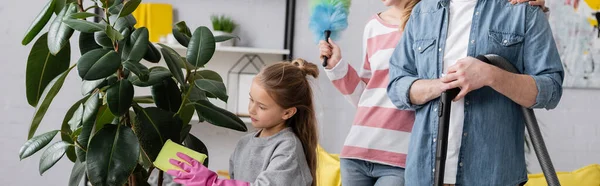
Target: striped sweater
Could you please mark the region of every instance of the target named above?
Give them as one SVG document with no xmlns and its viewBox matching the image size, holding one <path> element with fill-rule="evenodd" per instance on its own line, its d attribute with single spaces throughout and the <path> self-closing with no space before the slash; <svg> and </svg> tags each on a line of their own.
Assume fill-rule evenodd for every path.
<svg viewBox="0 0 600 186">
<path fill-rule="evenodd" d="M 356 159 L 399 167 L 405 167 L 406 158 L 410 136 L 414 120 L 414 111 L 397 110 L 388 97 L 386 88 L 389 82 L 389 61 L 396 45 L 399 41 L 401 36 L 397 25 L 391 25 L 384 22 L 377 14 L 365 26 L 363 38 L 363 65 L 358 72 L 343 59 L 333 68 L 325 70 L 327 75 L 335 86 L 357 109 L 355 118 L 340 155 L 343 158 Z"/>
</svg>

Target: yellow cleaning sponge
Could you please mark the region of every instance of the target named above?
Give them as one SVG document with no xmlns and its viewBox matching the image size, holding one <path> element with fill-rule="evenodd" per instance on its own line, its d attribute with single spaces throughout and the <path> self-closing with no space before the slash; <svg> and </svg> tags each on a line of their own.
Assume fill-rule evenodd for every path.
<svg viewBox="0 0 600 186">
<path fill-rule="evenodd" d="M 193 158 L 199 162 L 203 163 L 207 156 L 204 154 L 195 151 L 173 142 L 171 140 L 167 140 L 153 164 L 159 169 L 163 171 L 174 170 L 182 170 L 177 167 L 173 165 L 169 162 L 170 159 L 174 159 L 183 162 L 185 162 L 175 154 L 179 152 L 183 153 Z"/>
</svg>

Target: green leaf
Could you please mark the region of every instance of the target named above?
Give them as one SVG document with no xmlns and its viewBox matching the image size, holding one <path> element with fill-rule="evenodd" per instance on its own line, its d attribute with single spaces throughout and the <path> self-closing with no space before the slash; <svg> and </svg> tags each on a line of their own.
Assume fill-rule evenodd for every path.
<svg viewBox="0 0 600 186">
<path fill-rule="evenodd" d="M 162 57 L 160 53 L 152 43 L 149 43 L 147 47 L 148 48 L 143 58 L 149 62 L 156 63 L 158 63 Z"/>
<path fill-rule="evenodd" d="M 177 112 L 182 103 L 181 92 L 175 81 L 171 78 L 167 78 L 160 83 L 152 86 L 152 89 L 151 89 L 154 101 L 157 107 L 165 110 L 173 112 Z"/>
<path fill-rule="evenodd" d="M 76 0 L 53 0 L 57 2 L 56 3 L 54 7 L 54 12 L 57 16 L 65 6 L 67 6 L 71 3 L 76 3 Z"/>
<path fill-rule="evenodd" d="M 198 79 L 200 80 L 195 80 L 195 85 L 200 89 L 206 92 L 215 97 L 216 97 L 225 102 L 227 102 L 228 98 L 228 96 L 226 92 L 226 88 L 224 84 L 224 83 L 217 81 L 206 79 Z"/>
<path fill-rule="evenodd" d="M 182 122 L 179 117 L 174 116 L 175 113 L 167 111 L 154 107 L 144 108 L 138 107 L 134 107 L 136 115 L 136 125 L 134 126 L 134 130 L 140 142 L 141 147 L 148 156 L 152 162 L 155 160 L 162 147 L 166 140 L 170 139 L 175 142 L 180 142 L 180 133 L 182 126 Z"/>
<path fill-rule="evenodd" d="M 34 137 L 29 140 L 23 145 L 19 151 L 19 156 L 21 160 L 22 160 L 32 155 L 44 147 L 49 143 L 51 142 L 54 137 L 59 131 L 58 130 L 55 130 L 48 132 Z"/>
<path fill-rule="evenodd" d="M 123 63 L 123 67 L 137 75 L 137 76 L 140 80 L 141 81 L 148 81 L 149 77 L 149 70 L 145 65 L 135 62 L 129 61 L 127 61 Z"/>
<path fill-rule="evenodd" d="M 130 45 L 131 50 L 128 54 L 127 59 L 127 61 L 138 63 L 145 55 L 148 49 L 148 44 L 150 44 L 149 40 L 149 33 L 147 28 L 143 27 L 141 27 L 133 32 L 130 37 L 130 41 L 131 47 Z"/>
<path fill-rule="evenodd" d="M 97 0 L 101 5 L 101 7 L 107 9 L 105 8 L 109 8 L 113 7 L 114 3 L 115 5 L 115 0 Z M 118 0 L 117 2 L 119 2 Z"/>
<path fill-rule="evenodd" d="M 74 164 L 74 165 L 72 169 L 69 181 L 69 186 L 79 186 L 81 182 L 81 180 L 85 174 L 86 170 L 85 163 L 81 163 L 78 159 Z"/>
<path fill-rule="evenodd" d="M 184 102 L 184 106 L 181 111 L 179 115 L 182 120 L 184 124 L 190 124 L 191 121 L 194 114 L 195 109 L 193 105 L 188 105 L 189 102 L 190 104 L 189 100 L 185 100 Z"/>
<path fill-rule="evenodd" d="M 71 122 L 76 128 L 81 122 L 81 118 L 83 111 L 83 107 L 80 105 L 90 97 L 88 96 L 87 96 L 82 99 L 81 99 L 72 105 L 66 113 L 61 126 L 61 138 L 62 140 L 70 143 L 74 143 L 72 137 L 73 131 L 71 128 Z M 77 158 L 74 147 L 69 147 L 67 150 L 67 154 L 70 160 L 74 162 Z"/>
<path fill-rule="evenodd" d="M 185 21 L 181 21 L 175 24 L 175 29 L 176 29 L 181 33 L 189 38 L 192 37 L 192 34 L 190 30 Z"/>
<path fill-rule="evenodd" d="M 185 142 L 183 141 L 188 137 L 189 133 L 191 130 L 192 125 L 188 124 L 186 124 L 184 123 L 181 130 L 180 134 L 181 140 L 181 142 Z"/>
<path fill-rule="evenodd" d="M 71 28 L 78 31 L 86 33 L 91 33 L 100 31 L 104 31 L 105 27 L 104 25 L 97 23 L 84 20 L 68 18 L 63 20 L 64 24 L 68 25 Z"/>
<path fill-rule="evenodd" d="M 96 80 L 107 77 L 117 71 L 121 64 L 119 55 L 115 51 L 107 49 L 95 49 L 85 54 L 79 59 L 78 64 L 78 69 L 79 75 L 82 79 L 87 80 Z"/>
<path fill-rule="evenodd" d="M 76 66 L 72 66 L 64 72 L 59 76 L 52 80 L 45 89 L 42 95 L 42 99 L 41 104 L 38 104 L 31 124 L 28 135 L 28 139 L 31 139 L 34 135 L 48 109 L 54 98 L 58 93 L 62 87 L 67 76 L 71 69 Z"/>
<path fill-rule="evenodd" d="M 127 15 L 123 17 L 119 18 L 119 13 L 122 9 L 123 8 L 123 4 L 119 3 L 109 9 L 109 11 L 111 14 L 111 16 L 109 16 L 110 21 L 114 23 L 113 25 L 115 29 L 119 31 L 121 33 L 124 29 L 133 27 L 137 22 L 133 15 Z"/>
<path fill-rule="evenodd" d="M 112 41 L 105 32 L 95 32 L 94 34 L 94 38 L 97 44 L 105 48 L 112 48 L 114 47 Z"/>
<path fill-rule="evenodd" d="M 50 26 L 48 34 L 48 47 L 50 52 L 55 56 L 63 47 L 69 43 L 69 40 L 72 35 L 74 30 L 64 23 L 63 20 L 69 17 L 69 16 L 77 11 L 77 5 L 73 4 L 69 4 L 69 6 L 64 8 L 61 12 L 53 21 Z"/>
<path fill-rule="evenodd" d="M 223 82 L 223 80 L 221 76 L 216 72 L 211 70 L 202 70 L 191 74 L 190 77 L 191 80 L 205 79 L 212 80 L 220 82 Z"/>
<path fill-rule="evenodd" d="M 193 135 L 191 134 L 189 134 L 186 138 L 183 143 L 183 145 L 197 152 L 207 155 L 207 158 L 204 160 L 203 165 L 207 167 L 208 167 L 209 161 L 207 160 L 209 160 L 208 156 L 209 156 L 208 150 L 206 146 L 203 142 Z"/>
<path fill-rule="evenodd" d="M 189 46 L 189 42 L 191 38 L 183 33 L 180 32 L 177 28 L 173 28 L 172 30 L 172 34 L 173 34 L 175 38 L 182 46 L 187 47 Z"/>
<path fill-rule="evenodd" d="M 98 17 L 102 18 L 102 16 L 92 13 L 86 12 L 80 12 L 72 14 L 69 17 L 69 18 L 74 19 L 85 19 L 91 17 Z"/>
<path fill-rule="evenodd" d="M 53 79 L 69 68 L 70 59 L 70 46 L 68 43 L 64 49 L 56 55 L 51 54 L 47 47 L 47 34 L 43 34 L 34 44 L 27 61 L 26 76 L 26 90 L 27 100 L 30 105 L 35 107 L 38 103 L 43 91 Z"/>
<path fill-rule="evenodd" d="M 151 96 L 137 96 L 133 98 L 133 102 L 138 103 L 146 104 L 150 104 L 154 103 L 153 97 Z"/>
<path fill-rule="evenodd" d="M 171 77 L 171 74 L 167 68 L 161 67 L 156 66 L 158 67 L 153 67 L 149 69 L 149 77 L 148 81 L 144 82 L 139 79 L 136 75 L 132 75 L 129 79 L 135 86 L 142 87 L 146 87 L 151 86 L 157 84 L 161 82 L 165 79 Z"/>
<path fill-rule="evenodd" d="M 129 15 L 133 12 L 134 12 L 141 2 L 141 0 L 128 0 L 124 5 L 119 14 L 119 17 L 123 17 Z"/>
<path fill-rule="evenodd" d="M 53 12 L 56 0 L 50 0 L 45 6 L 41 12 L 40 12 L 26 32 L 25 36 L 22 41 L 22 45 L 26 45 L 30 43 L 45 26 L 48 22 L 52 16 L 52 12 Z"/>
<path fill-rule="evenodd" d="M 124 185 L 136 166 L 138 158 L 140 154 L 138 141 L 135 135 L 131 129 L 122 125 L 105 125 L 91 140 L 87 155 L 86 167 L 87 167 L 89 181 L 96 186 L 103 186 Z"/>
<path fill-rule="evenodd" d="M 76 148 L 76 153 L 80 161 L 85 161 L 86 157 L 86 154 L 84 150 L 88 149 L 89 140 L 92 135 L 94 129 L 94 125 L 99 108 L 101 105 L 101 101 L 99 98 L 99 91 L 97 91 L 89 97 L 83 105 L 83 110 L 80 125 L 74 128 L 81 128 L 81 132 L 78 136 L 77 139 L 78 144 L 84 149 Z"/>
<path fill-rule="evenodd" d="M 80 33 L 79 38 L 79 46 L 81 55 L 83 55 L 88 52 L 95 49 L 102 48 L 102 46 L 98 45 L 95 40 L 94 37 L 94 33 Z"/>
<path fill-rule="evenodd" d="M 82 83 L 81 91 L 82 95 L 87 95 L 93 91 L 97 88 L 101 88 L 108 85 L 108 81 L 107 78 L 103 78 L 105 79 L 100 79 L 96 80 L 86 81 L 84 80 Z"/>
<path fill-rule="evenodd" d="M 72 106 L 76 108 L 71 115 L 70 119 L 67 122 L 68 127 L 69 125 L 68 131 L 74 131 L 76 130 L 83 125 L 82 122 L 84 110 L 85 109 L 83 104 L 78 104 L 80 105 L 74 105 Z M 89 97 L 88 95 L 87 99 L 83 100 L 86 101 L 90 98 Z"/>
<path fill-rule="evenodd" d="M 196 67 L 200 67 L 205 65 L 212 57 L 215 51 L 215 39 L 212 33 L 207 27 L 201 26 L 196 29 L 193 34 L 188 47 L 187 54 L 187 59 L 190 63 Z"/>
<path fill-rule="evenodd" d="M 215 42 L 223 42 L 231 39 L 236 38 L 239 40 L 239 37 L 231 34 L 222 34 L 224 35 L 215 36 Z"/>
<path fill-rule="evenodd" d="M 103 128 L 104 125 L 107 124 L 113 123 L 113 120 L 118 117 L 116 117 L 111 113 L 110 108 L 109 110 L 107 106 L 101 106 L 99 110 L 98 114 L 96 118 L 95 125 L 96 128 L 99 129 Z M 114 124 L 116 124 L 115 122 Z"/>
<path fill-rule="evenodd" d="M 197 86 L 193 86 L 186 89 L 191 92 L 190 93 L 188 98 L 190 102 L 195 102 L 199 100 L 208 100 L 206 94 L 207 93 L 202 90 L 200 90 Z"/>
<path fill-rule="evenodd" d="M 128 112 L 132 102 L 134 94 L 134 90 L 133 86 L 130 81 L 126 79 L 122 79 L 117 83 L 108 88 L 106 93 L 107 99 L 107 103 L 110 110 L 115 116 L 121 116 Z"/>
<path fill-rule="evenodd" d="M 39 167 L 40 175 L 41 175 L 57 163 L 64 155 L 68 147 L 72 145 L 63 141 L 59 141 L 55 143 L 54 143 L 46 149 L 41 157 Z"/>
<path fill-rule="evenodd" d="M 246 132 L 247 128 L 245 124 L 239 117 L 232 113 L 224 109 L 218 107 L 206 100 L 200 100 L 194 103 L 193 103 L 199 115 L 203 117 L 208 122 L 214 125 L 231 129 L 239 131 Z"/>
<path fill-rule="evenodd" d="M 179 83 L 184 84 L 185 84 L 184 77 L 182 72 L 178 65 L 179 64 L 184 62 L 182 60 L 178 53 L 171 48 L 165 45 L 158 43 L 162 47 L 161 50 L 162 53 L 169 69 L 174 77 L 178 80 Z"/>
<path fill-rule="evenodd" d="M 123 39 L 124 39 L 123 35 L 118 31 L 116 29 L 109 25 L 106 25 L 105 29 L 106 31 L 106 35 L 113 41 L 119 41 Z"/>
</svg>

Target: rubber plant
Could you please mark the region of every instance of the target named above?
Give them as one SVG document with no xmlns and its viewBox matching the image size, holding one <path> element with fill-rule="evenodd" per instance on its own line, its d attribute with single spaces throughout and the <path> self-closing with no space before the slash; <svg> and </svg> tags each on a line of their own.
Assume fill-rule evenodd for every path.
<svg viewBox="0 0 600 186">
<path fill-rule="evenodd" d="M 215 98 L 226 102 L 228 98 L 222 78 L 214 71 L 203 69 L 215 53 L 215 43 L 233 38 L 228 36 L 215 37 L 207 27 L 201 26 L 192 32 L 184 22 L 178 22 L 172 30 L 177 40 L 188 49 L 185 57 L 180 55 L 174 50 L 164 45 L 156 46 L 148 40 L 148 28 L 135 28 L 136 20 L 131 14 L 142 0 L 84 0 L 90 7 L 85 7 L 83 0 L 49 0 L 25 34 L 22 44 L 27 46 L 35 39 L 27 61 L 26 74 L 26 95 L 28 103 L 35 109 L 27 140 L 20 150 L 19 155 L 22 160 L 45 148 L 40 158 L 39 169 L 41 175 L 66 155 L 74 164 L 68 185 L 78 185 L 85 175 L 92 185 L 147 185 L 148 174 L 154 170 L 152 163 L 167 140 L 171 140 L 208 155 L 208 150 L 199 138 L 189 133 L 191 128 L 190 121 L 195 113 L 201 121 L 239 131 L 247 131 L 246 125 L 235 115 L 212 104 L 208 98 Z M 64 119 L 57 130 L 41 132 L 37 130 L 50 106 L 63 85 L 67 76 L 75 68 L 82 81 L 81 96 L 64 114 Z M 69 44 L 75 32 L 80 32 L 77 39 L 81 56 L 71 65 L 72 48 Z M 134 87 L 151 88 L 151 95 L 134 97 Z M 93 9 L 101 9 L 102 15 L 91 13 Z M 87 21 L 92 17 L 99 17 L 100 22 Z M 60 140 L 52 140 L 60 133 Z M 43 31 L 47 24 L 49 30 Z M 157 184 L 162 185 L 160 178 Z"/>
</svg>

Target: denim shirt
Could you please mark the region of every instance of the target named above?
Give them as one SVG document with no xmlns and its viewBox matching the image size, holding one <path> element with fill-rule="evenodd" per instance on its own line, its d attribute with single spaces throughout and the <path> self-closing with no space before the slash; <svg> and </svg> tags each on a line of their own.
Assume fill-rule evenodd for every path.
<svg viewBox="0 0 600 186">
<path fill-rule="evenodd" d="M 449 0 L 423 0 L 414 8 L 401 39 L 395 50 L 390 62 L 390 83 L 388 87 L 388 96 L 399 109 L 416 110 L 416 116 L 409 147 L 406 174 L 406 185 L 415 186 L 433 185 L 434 174 L 439 98 L 422 105 L 415 105 L 410 102 L 409 91 L 413 82 L 420 79 L 436 79 L 442 77 L 443 57 L 448 26 Z M 467 55 L 473 57 L 483 54 L 497 54 L 509 60 L 521 73 L 530 75 L 535 81 L 538 91 L 536 102 L 531 108 L 552 109 L 556 107 L 562 95 L 563 68 L 549 24 L 544 14 L 539 8 L 525 4 L 512 5 L 506 0 L 479 0 L 474 11 Z M 488 86 L 468 93 L 465 99 L 463 136 L 461 143 L 456 185 L 518 185 L 527 180 L 524 150 L 524 119 L 519 105 Z"/>
</svg>

